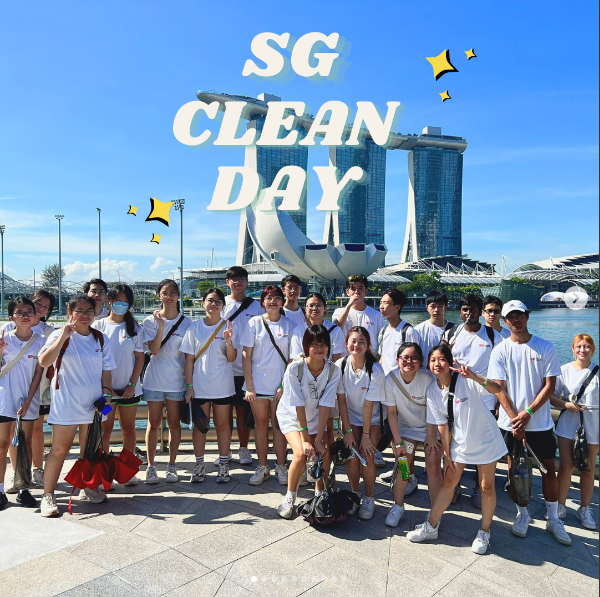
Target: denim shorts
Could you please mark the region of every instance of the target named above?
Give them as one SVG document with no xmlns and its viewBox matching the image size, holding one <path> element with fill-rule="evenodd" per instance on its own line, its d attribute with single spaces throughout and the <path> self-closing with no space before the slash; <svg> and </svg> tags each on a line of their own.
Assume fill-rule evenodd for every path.
<svg viewBox="0 0 600 597">
<path fill-rule="evenodd" d="M 166 400 L 177 401 L 183 401 L 185 397 L 185 391 L 179 392 L 171 392 L 155 391 L 143 389 L 143 399 L 147 402 L 163 402 L 166 398 Z"/>
</svg>

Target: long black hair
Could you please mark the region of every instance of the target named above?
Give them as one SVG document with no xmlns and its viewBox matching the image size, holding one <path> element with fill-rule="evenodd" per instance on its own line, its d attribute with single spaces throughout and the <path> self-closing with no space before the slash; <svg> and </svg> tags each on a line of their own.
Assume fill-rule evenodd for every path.
<svg viewBox="0 0 600 597">
<path fill-rule="evenodd" d="M 30 297 L 33 303 L 37 302 L 43 298 L 47 298 L 50 302 L 49 310 L 46 316 L 40 318 L 40 321 L 45 322 L 49 319 L 54 309 L 56 300 L 53 294 L 43 289 L 37 289 Z"/>
<path fill-rule="evenodd" d="M 130 309 L 134 306 L 134 297 L 132 289 L 126 284 L 118 284 L 113 286 L 107 296 L 107 300 L 109 303 L 115 301 L 120 293 L 125 294 Z M 137 335 L 135 320 L 130 310 L 128 310 L 124 315 L 124 319 L 126 326 L 126 330 L 129 337 L 133 337 Z"/>
<path fill-rule="evenodd" d="M 371 346 L 371 340 L 370 335 L 367 329 L 362 326 L 353 326 L 348 332 L 345 339 L 346 346 L 351 333 L 358 333 L 362 335 L 366 339 L 367 343 L 367 350 L 365 356 L 365 367 L 370 378 L 372 374 L 374 364 L 378 362 L 372 351 Z"/>
</svg>

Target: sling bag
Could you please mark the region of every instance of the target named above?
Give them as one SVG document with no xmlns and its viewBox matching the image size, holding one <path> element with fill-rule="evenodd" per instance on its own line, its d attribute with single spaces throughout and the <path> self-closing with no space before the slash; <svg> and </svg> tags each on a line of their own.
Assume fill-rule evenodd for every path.
<svg viewBox="0 0 600 597">
<path fill-rule="evenodd" d="M 583 383 L 580 388 L 573 403 L 576 404 L 583 396 L 587 388 L 594 378 L 598 372 L 600 368 L 597 364 Z M 567 410 L 565 409 L 561 411 L 555 425 L 558 425 L 558 422 L 563 415 Z M 583 424 L 583 414 L 581 411 L 581 421 Z"/>
<path fill-rule="evenodd" d="M 262 316 L 266 330 L 271 342 L 279 355 L 287 368 L 288 361 L 285 357 L 277 344 L 271 331 L 269 327 L 268 322 L 266 315 Z"/>
<path fill-rule="evenodd" d="M 194 361 L 195 363 L 208 348 L 221 329 L 222 329 L 226 322 L 224 319 L 217 327 L 208 340 L 205 344 L 195 356 Z"/>
<path fill-rule="evenodd" d="M 16 363 L 20 360 L 33 344 L 40 334 L 35 333 L 17 355 L 0 373 L 0 380 L 16 365 Z"/>
<path fill-rule="evenodd" d="M 459 376 L 459 372 L 453 372 L 452 375 L 451 382 L 449 387 L 447 409 L 448 424 L 449 428 L 451 434 L 454 423 L 454 403 L 455 393 L 457 382 Z"/>
<path fill-rule="evenodd" d="M 398 388 L 411 405 L 412 404 L 422 407 L 426 407 L 428 404 L 421 404 L 413 400 L 412 398 L 398 379 L 396 375 L 392 374 L 390 376 Z"/>
</svg>

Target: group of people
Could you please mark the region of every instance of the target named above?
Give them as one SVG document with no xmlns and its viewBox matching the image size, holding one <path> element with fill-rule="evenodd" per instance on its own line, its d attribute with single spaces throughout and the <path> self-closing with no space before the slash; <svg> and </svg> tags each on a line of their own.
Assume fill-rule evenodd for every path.
<svg viewBox="0 0 600 597">
<path fill-rule="evenodd" d="M 54 296 L 43 289 L 8 304 L 9 323 L 0 331 L 0 511 L 9 503 L 5 493 L 18 490 L 4 484 L 8 453 L 14 469 L 16 456 L 10 442 L 18 416 L 33 464 L 33 481 L 44 488 L 40 509 L 43 517 L 59 515 L 54 489 L 77 432 L 82 450 L 99 397 L 113 408 L 104 419 L 103 447 L 107 453 L 116 417 L 123 435 L 123 448 L 133 452 L 136 447 L 136 409 L 142 399 L 148 404 L 146 484 L 160 483 L 155 452 L 165 409 L 169 431 L 169 459 L 163 480 L 172 484 L 180 479 L 177 463 L 183 408 L 213 419 L 218 446 L 216 483 L 229 483 L 233 421 L 235 415 L 239 446 L 237 461 L 247 467 L 254 463 L 248 446 L 252 427 L 258 466 L 248 482 L 260 486 L 273 476 L 288 489 L 277 511 L 285 519 L 293 517 L 299 486 L 308 484 L 307 463 L 318 456 L 323 460 L 324 477 L 315 480 L 315 495 L 323 492 L 330 469 L 335 417 L 339 419 L 344 446 L 354 455 L 345 462 L 351 490 L 359 496 L 349 513 L 367 521 L 373 516 L 375 487 L 382 435 L 391 434 L 390 444 L 397 464 L 405 460 L 412 477 L 396 476 L 393 500 L 384 524 L 397 527 L 405 512 L 404 498 L 418 488 L 413 466 L 417 445 L 423 445 L 431 510 L 425 522 L 407 534 L 410 541 L 436 540 L 444 511 L 460 498 L 461 476 L 467 466 L 477 467 L 473 505 L 482 510 L 481 528 L 473 542 L 473 552 L 485 554 L 490 542 L 490 529 L 496 506 L 495 474 L 497 462 L 506 455 L 510 463 L 517 444 L 527 444 L 545 466 L 542 488 L 547 510 L 547 529 L 562 545 L 572 543 L 563 523 L 573 469 L 572 446 L 581 419 L 586 429 L 590 462 L 595 463 L 599 441 L 597 408 L 599 401 L 598 367 L 591 363 L 596 346 L 588 334 L 578 334 L 573 341 L 573 362 L 560 367 L 554 345 L 528 332 L 529 309 L 521 302 L 469 295 L 460 301 L 460 325 L 445 320 L 449 300 L 443 292 L 431 291 L 425 300 L 429 319 L 414 327 L 400 317 L 407 297 L 396 288 L 385 291 L 378 311 L 364 303 L 370 282 L 361 274 L 348 277 L 345 287 L 349 302 L 326 320 L 327 302 L 319 292 L 308 293 L 301 308 L 302 282 L 294 275 L 285 276 L 280 286 L 268 285 L 257 300 L 247 296 L 248 272 L 238 265 L 227 270 L 228 297 L 218 287 L 205 291 L 202 301 L 205 316 L 195 322 L 179 311 L 180 290 L 174 280 L 162 280 L 156 290 L 162 306 L 139 325 L 133 317 L 133 291 L 124 283 L 109 289 L 103 280 L 93 279 L 67 305 L 67 324 L 56 330 L 47 323 L 54 307 Z M 578 517 L 585 528 L 596 529 L 590 506 L 594 483 L 593 471 L 582 473 Z M 195 461 L 190 483 L 206 481 L 205 432 L 194 425 L 193 442 Z M 531 521 L 527 508 L 519 506 L 512 533 L 524 538 Z M 82 490 L 79 498 L 96 504 L 108 499 L 102 488 Z M 43 423 L 45 415 L 52 428 L 52 446 L 44 464 Z M 37 507 L 37 502 L 26 488 L 15 499 L 24 506 Z M 268 463 L 270 422 L 276 463 L 273 470 Z M 564 410 L 555 430 L 550 406 Z M 559 472 L 555 473 L 556 434 L 560 451 Z M 135 475 L 125 485 L 138 484 Z M 287 464 L 288 446 L 293 454 Z"/>
</svg>

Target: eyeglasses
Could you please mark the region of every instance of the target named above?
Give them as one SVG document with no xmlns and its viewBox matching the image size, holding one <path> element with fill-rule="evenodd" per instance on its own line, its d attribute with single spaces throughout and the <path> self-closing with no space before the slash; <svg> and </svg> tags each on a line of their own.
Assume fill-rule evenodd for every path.
<svg viewBox="0 0 600 597">
<path fill-rule="evenodd" d="M 81 310 L 76 310 L 72 313 L 75 315 L 80 316 L 94 317 L 96 312 L 92 309 L 90 309 L 85 311 Z"/>
<path fill-rule="evenodd" d="M 361 282 L 366 285 L 368 282 L 367 277 L 361 274 L 357 274 L 359 275 L 352 275 L 347 278 L 348 283 L 349 282 Z"/>
<path fill-rule="evenodd" d="M 32 311 L 27 311 L 25 312 L 15 312 L 14 311 L 13 316 L 19 318 L 29 317 L 32 317 L 36 314 Z"/>
<path fill-rule="evenodd" d="M 320 396 L 319 395 L 317 383 L 316 379 L 311 381 L 309 381 L 309 388 L 311 395 L 311 399 L 319 400 Z"/>
<path fill-rule="evenodd" d="M 314 310 L 323 309 L 324 307 L 325 306 L 320 303 L 315 304 L 307 305 L 305 308 L 308 310 Z"/>
<path fill-rule="evenodd" d="M 179 296 L 178 293 L 174 292 L 166 294 L 167 293 L 160 293 L 159 297 L 160 296 L 162 298 L 176 298 Z"/>
<path fill-rule="evenodd" d="M 209 305 L 218 306 L 222 306 L 223 304 L 223 302 L 219 299 L 206 299 L 206 301 Z"/>
<path fill-rule="evenodd" d="M 417 363 L 421 362 L 421 359 L 417 357 L 410 357 L 402 356 L 398 359 L 404 363 Z"/>
<path fill-rule="evenodd" d="M 501 310 L 499 309 L 488 309 L 484 310 L 484 312 L 490 315 L 499 315 L 501 312 Z"/>
</svg>

